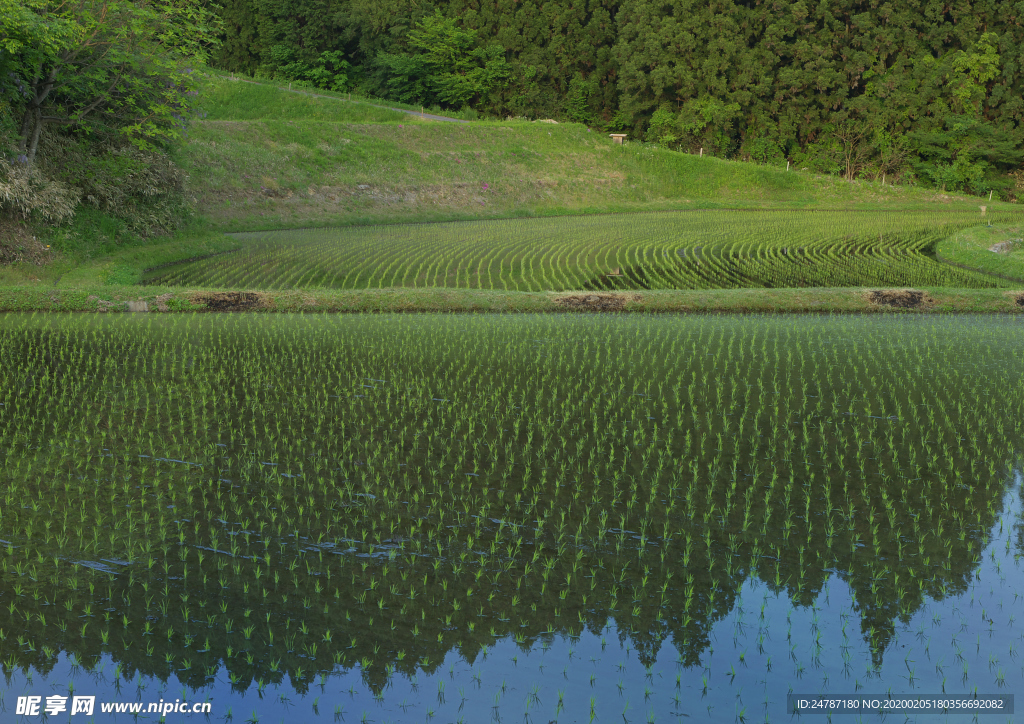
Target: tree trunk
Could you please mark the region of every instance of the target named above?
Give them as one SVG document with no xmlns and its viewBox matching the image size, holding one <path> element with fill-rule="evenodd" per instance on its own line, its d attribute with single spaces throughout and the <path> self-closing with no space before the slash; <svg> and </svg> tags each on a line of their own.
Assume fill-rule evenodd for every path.
<svg viewBox="0 0 1024 724">
<path fill-rule="evenodd" d="M 33 108 L 30 105 L 25 111 L 19 137 L 18 150 L 21 156 L 27 161 L 27 154 L 29 138 L 32 130 L 32 122 L 34 118 Z"/>
<path fill-rule="evenodd" d="M 41 77 L 41 69 L 37 69 L 36 76 L 31 86 L 32 96 L 25 111 L 20 132 L 18 148 L 21 153 L 23 161 L 29 164 L 33 163 L 37 153 L 43 120 L 41 108 L 53 87 L 58 70 L 55 66 L 45 78 Z"/>
<path fill-rule="evenodd" d="M 37 153 L 40 135 L 43 122 L 41 109 L 37 106 L 35 109 L 35 125 L 33 130 L 31 142 L 28 149 L 27 160 L 29 164 L 33 163 Z"/>
</svg>

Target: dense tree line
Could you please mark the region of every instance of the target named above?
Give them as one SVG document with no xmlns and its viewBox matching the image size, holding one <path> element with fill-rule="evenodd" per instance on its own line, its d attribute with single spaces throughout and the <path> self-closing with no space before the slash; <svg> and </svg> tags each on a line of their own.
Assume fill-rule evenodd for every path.
<svg viewBox="0 0 1024 724">
<path fill-rule="evenodd" d="M 903 176 L 945 188 L 981 192 L 1008 187 L 1024 155 L 1024 3 L 1010 0 L 809 1 L 645 0 L 223 0 L 224 39 L 217 62 L 227 69 L 370 93 L 410 103 L 472 109 L 494 116 L 554 117 L 613 129 L 678 149 L 767 162 L 796 164 L 849 177 Z"/>
</svg>

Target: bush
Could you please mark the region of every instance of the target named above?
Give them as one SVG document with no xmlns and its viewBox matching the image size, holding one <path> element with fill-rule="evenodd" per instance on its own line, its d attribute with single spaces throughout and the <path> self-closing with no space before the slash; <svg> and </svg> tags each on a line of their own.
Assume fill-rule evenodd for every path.
<svg viewBox="0 0 1024 724">
<path fill-rule="evenodd" d="M 20 164 L 12 165 L 0 157 L 0 212 L 25 219 L 33 218 L 55 224 L 62 223 L 71 219 L 79 202 L 80 191 L 64 182 L 47 179 L 39 167 L 34 165 Z"/>
<path fill-rule="evenodd" d="M 145 236 L 172 230 L 189 216 L 190 208 L 186 195 L 186 175 L 165 153 L 143 150 L 129 144 L 96 143 L 61 134 L 45 134 L 39 143 L 43 152 L 34 164 L 10 163 L 0 157 L 0 214 L 25 220 L 32 219 L 52 225 L 67 224 L 84 211 L 83 207 L 91 207 L 112 221 L 116 220 L 117 238 Z"/>
<path fill-rule="evenodd" d="M 178 225 L 187 207 L 185 195 L 186 175 L 165 153 L 143 150 L 128 144 L 92 143 L 62 134 L 48 134 L 44 139 L 40 163 L 45 175 L 69 187 L 77 188 L 85 204 L 123 220 L 133 233 L 144 235 L 171 230 Z"/>
</svg>

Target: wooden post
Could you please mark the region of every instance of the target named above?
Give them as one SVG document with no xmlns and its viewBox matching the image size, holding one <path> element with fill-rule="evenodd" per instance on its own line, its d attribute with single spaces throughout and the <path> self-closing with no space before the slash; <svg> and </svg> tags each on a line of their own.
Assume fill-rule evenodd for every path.
<svg viewBox="0 0 1024 724">
<path fill-rule="evenodd" d="M 790 169 L 790 162 L 791 161 L 787 160 L 787 173 Z"/>
<path fill-rule="evenodd" d="M 704 156 L 703 155 L 703 149 L 701 146 L 700 151 L 700 157 Z"/>
<path fill-rule="evenodd" d="M 989 202 L 991 202 L 993 193 L 993 190 L 990 189 L 989 200 Z"/>
</svg>

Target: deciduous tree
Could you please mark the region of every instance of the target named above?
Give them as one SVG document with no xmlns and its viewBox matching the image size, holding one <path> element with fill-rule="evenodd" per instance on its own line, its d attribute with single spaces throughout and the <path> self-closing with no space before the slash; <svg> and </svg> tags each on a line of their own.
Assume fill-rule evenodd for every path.
<svg viewBox="0 0 1024 724">
<path fill-rule="evenodd" d="M 45 125 L 52 124 L 86 135 L 126 139 L 141 147 L 157 147 L 178 138 L 195 109 L 199 70 L 217 33 L 217 18 L 198 0 L 76 0 L 67 3 L 50 0 L 12 0 L 17 13 L 15 22 L 5 21 L 3 41 L 6 71 L 4 94 L 18 123 L 16 133 L 17 154 L 23 162 L 32 163 L 38 151 L 40 135 Z"/>
</svg>

